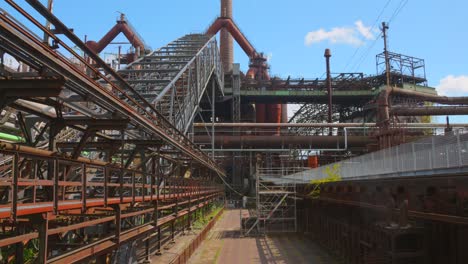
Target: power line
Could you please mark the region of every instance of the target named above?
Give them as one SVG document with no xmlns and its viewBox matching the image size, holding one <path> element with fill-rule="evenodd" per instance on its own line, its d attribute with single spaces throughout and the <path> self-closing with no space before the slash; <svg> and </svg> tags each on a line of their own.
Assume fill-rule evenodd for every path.
<svg viewBox="0 0 468 264">
<path fill-rule="evenodd" d="M 370 32 L 373 32 L 378 22 L 387 8 L 391 2 L 393 0 L 388 0 L 384 6 L 383 7 L 379 14 L 372 25 Z M 362 47 L 363 46 L 359 46 L 355 51 L 348 61 L 344 69 L 346 70 L 351 63 L 354 58 L 360 50 Z"/>
<path fill-rule="evenodd" d="M 382 33 L 380 33 L 373 42 L 368 48 L 362 55 L 358 61 L 356 63 L 353 68 L 353 71 L 356 71 L 361 65 L 367 57 L 370 51 L 375 45 L 382 35 Z"/>
<path fill-rule="evenodd" d="M 395 19 L 407 4 L 410 1 L 408 0 L 401 0 L 392 15 L 389 21 L 389 23 Z M 354 68 L 354 70 L 355 70 L 361 66 L 361 65 L 367 57 L 369 52 L 373 47 L 376 43 L 378 39 L 383 35 L 380 32 L 379 37 L 376 38 L 372 44 L 363 55 L 359 61 Z"/>
<path fill-rule="evenodd" d="M 408 0 L 401 0 L 400 3 L 399 7 L 396 9 L 389 21 L 389 23 L 393 21 L 399 14 L 402 10 L 407 4 L 410 1 Z"/>
</svg>

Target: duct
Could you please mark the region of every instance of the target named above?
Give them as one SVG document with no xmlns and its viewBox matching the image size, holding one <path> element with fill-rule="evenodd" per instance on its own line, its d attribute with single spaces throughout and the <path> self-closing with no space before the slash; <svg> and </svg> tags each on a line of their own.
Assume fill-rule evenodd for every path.
<svg viewBox="0 0 468 264">
<path fill-rule="evenodd" d="M 288 104 L 282 104 L 281 107 L 282 110 L 281 115 L 281 123 L 288 123 L 289 119 L 288 118 Z"/>
<path fill-rule="evenodd" d="M 411 97 L 415 97 L 426 101 L 431 102 L 442 104 L 451 105 L 463 105 L 468 104 L 468 97 L 452 97 L 433 95 L 415 91 L 392 87 L 390 93 L 394 94 L 407 96 Z"/>
<path fill-rule="evenodd" d="M 232 149 L 246 148 L 277 149 L 286 148 L 292 145 L 296 148 L 309 149 L 328 149 L 341 150 L 350 147 L 365 147 L 369 144 L 376 143 L 374 140 L 366 136 L 285 136 L 287 135 L 279 136 L 224 136 L 220 135 L 215 137 L 215 145 L 217 149 L 226 148 L 234 148 Z M 212 139 L 208 136 L 194 136 L 194 142 L 207 142 Z"/>
<path fill-rule="evenodd" d="M 377 125 L 374 123 L 316 123 L 279 123 L 281 124 L 275 123 L 215 123 L 214 126 L 217 127 L 225 127 L 248 128 L 272 128 L 283 127 L 287 128 L 294 127 L 303 127 L 324 128 L 332 127 L 335 128 L 358 127 L 374 127 Z M 213 125 L 210 123 L 194 123 L 194 128 L 200 127 L 204 127 Z"/>
<path fill-rule="evenodd" d="M 450 106 L 451 107 L 443 106 L 437 106 L 433 107 L 418 107 L 414 108 L 400 107 L 392 107 L 391 112 L 393 115 L 402 116 L 422 116 L 445 115 L 468 115 L 468 107 L 464 107 Z"/>
<path fill-rule="evenodd" d="M 85 44 L 90 48 L 96 53 L 100 53 L 104 50 L 106 46 L 110 44 L 114 38 L 118 36 L 122 32 L 125 36 L 134 47 L 142 52 L 146 51 L 145 50 L 145 45 L 139 37 L 128 25 L 123 14 L 122 14 L 121 19 L 117 23 L 99 42 L 89 41 Z"/>
<path fill-rule="evenodd" d="M 19 99 L 15 101 L 16 104 L 25 108 L 30 109 L 34 111 L 42 114 L 52 118 L 56 118 L 56 115 L 55 108 L 50 106 L 38 103 L 28 101 L 20 99 Z"/>
<path fill-rule="evenodd" d="M 284 127 L 288 128 L 293 127 L 325 128 L 331 127 L 334 128 L 373 128 L 378 125 L 375 123 L 334 123 L 330 124 L 326 123 L 285 123 L 281 124 L 271 123 L 215 123 L 214 126 L 217 128 L 257 128 L 271 128 Z M 438 123 L 401 123 L 398 127 L 407 128 L 443 128 L 447 126 L 446 124 Z M 201 128 L 212 125 L 211 123 L 194 123 L 194 128 Z M 449 126 L 460 128 L 468 127 L 468 123 L 454 123 Z"/>
<path fill-rule="evenodd" d="M 388 127 L 389 118 L 390 114 L 389 105 L 389 95 L 399 95 L 418 98 L 425 101 L 449 105 L 461 105 L 468 104 L 468 97 L 450 97 L 434 95 L 429 94 L 411 90 L 401 89 L 403 88 L 391 87 L 387 86 L 380 94 L 378 99 L 379 109 L 378 120 L 384 127 Z M 429 115 L 429 111 L 436 113 L 433 115 L 447 115 L 441 113 L 445 113 L 449 114 L 450 110 L 437 110 L 418 110 L 414 113 L 420 113 L 416 115 Z M 409 110 L 407 111 L 400 110 L 401 115 L 409 115 Z M 463 112 L 463 110 L 458 110 L 457 109 L 458 113 Z"/>
<path fill-rule="evenodd" d="M 206 34 L 213 35 L 217 34 L 222 28 L 226 28 L 247 55 L 247 56 L 251 58 L 256 57 L 257 54 L 255 49 L 252 45 L 242 33 L 235 23 L 230 19 L 224 18 L 218 18 L 210 27 L 207 31 Z"/>
</svg>

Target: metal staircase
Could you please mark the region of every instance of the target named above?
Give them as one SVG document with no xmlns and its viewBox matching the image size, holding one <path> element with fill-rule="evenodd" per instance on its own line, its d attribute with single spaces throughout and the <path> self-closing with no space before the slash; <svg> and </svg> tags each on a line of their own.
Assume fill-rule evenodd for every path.
<svg viewBox="0 0 468 264">
<path fill-rule="evenodd" d="M 221 92 L 224 85 L 224 76 L 215 37 L 211 37 L 201 34 L 191 34 L 178 39 L 140 59 L 131 64 L 125 69 L 119 72 L 133 88 L 157 109 L 171 123 L 179 130 L 186 134 L 196 113 L 200 101 L 212 79 Z"/>
</svg>

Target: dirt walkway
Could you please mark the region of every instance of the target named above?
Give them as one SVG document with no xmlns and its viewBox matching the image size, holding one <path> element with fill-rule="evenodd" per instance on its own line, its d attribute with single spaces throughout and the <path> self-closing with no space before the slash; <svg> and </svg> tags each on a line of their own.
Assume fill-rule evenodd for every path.
<svg viewBox="0 0 468 264">
<path fill-rule="evenodd" d="M 319 264 L 333 264 L 337 262 L 324 252 L 312 241 L 302 236 L 296 235 L 278 235 L 262 237 L 240 237 L 240 223 L 239 210 L 226 210 L 223 216 L 214 227 L 207 238 L 201 246 L 190 259 L 189 264 L 194 264 L 217 263 L 222 264 L 255 263 L 273 263 L 278 264 L 287 263 L 300 264 L 298 263 Z"/>
</svg>

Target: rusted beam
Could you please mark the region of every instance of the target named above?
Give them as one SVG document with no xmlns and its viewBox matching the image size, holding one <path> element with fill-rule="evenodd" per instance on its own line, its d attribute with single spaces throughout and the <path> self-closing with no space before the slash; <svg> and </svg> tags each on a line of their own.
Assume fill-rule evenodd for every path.
<svg viewBox="0 0 468 264">
<path fill-rule="evenodd" d="M 64 87 L 65 83 L 65 79 L 0 79 L 0 92 L 3 92 L 3 95 L 7 97 L 21 98 L 40 97 L 58 97 L 60 93 Z"/>
<path fill-rule="evenodd" d="M 125 119 L 98 119 L 83 117 L 74 118 L 68 117 L 64 117 L 63 121 L 65 125 L 70 126 L 84 125 L 88 126 L 89 129 L 94 130 L 119 130 L 126 129 L 129 123 L 129 120 Z"/>
</svg>

